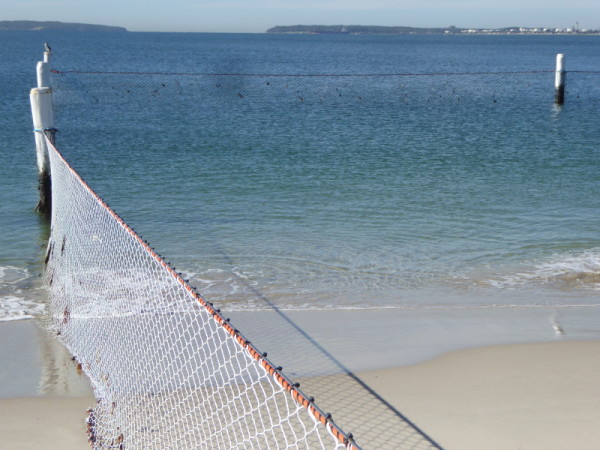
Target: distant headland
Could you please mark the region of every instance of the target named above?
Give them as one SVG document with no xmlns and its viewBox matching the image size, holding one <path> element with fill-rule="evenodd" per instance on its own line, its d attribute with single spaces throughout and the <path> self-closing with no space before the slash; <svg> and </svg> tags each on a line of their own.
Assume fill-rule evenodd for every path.
<svg viewBox="0 0 600 450">
<path fill-rule="evenodd" d="M 87 31 L 110 32 L 127 32 L 126 28 L 115 26 L 111 26 L 77 23 L 70 23 L 55 21 L 40 21 L 21 20 L 17 21 L 0 21 L 0 31 L 46 31 L 50 30 L 63 31 Z"/>
<path fill-rule="evenodd" d="M 525 35 L 536 34 L 600 34 L 600 30 L 584 30 L 580 29 L 576 26 L 569 28 L 539 28 L 517 27 L 508 27 L 493 29 L 489 28 L 485 29 L 481 28 L 461 28 L 453 26 L 442 28 L 423 28 L 403 26 L 374 26 L 352 25 L 297 25 L 293 26 L 276 26 L 267 30 L 267 33 L 292 33 L 315 34 L 452 34 L 456 35 L 473 34 L 500 34 L 504 35 L 515 34 Z"/>
</svg>

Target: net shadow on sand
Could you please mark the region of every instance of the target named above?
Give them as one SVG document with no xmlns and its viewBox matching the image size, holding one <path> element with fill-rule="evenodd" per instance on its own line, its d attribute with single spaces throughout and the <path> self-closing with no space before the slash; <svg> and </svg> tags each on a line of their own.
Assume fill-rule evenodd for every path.
<svg viewBox="0 0 600 450">
<path fill-rule="evenodd" d="M 258 300 L 273 313 L 268 315 L 268 326 L 263 322 L 261 313 L 250 319 L 248 315 L 232 313 L 232 318 L 253 336 L 253 341 L 268 349 L 275 359 L 283 365 L 284 371 L 300 382 L 302 389 L 311 394 L 326 412 L 330 413 L 339 425 L 354 436 L 356 441 L 362 448 L 437 449 L 441 448 L 433 438 L 387 401 L 338 359 L 291 318 L 272 301 L 246 280 L 240 278 L 241 283 L 248 289 L 248 293 Z M 285 336 L 285 340 L 278 340 L 276 336 Z"/>
</svg>

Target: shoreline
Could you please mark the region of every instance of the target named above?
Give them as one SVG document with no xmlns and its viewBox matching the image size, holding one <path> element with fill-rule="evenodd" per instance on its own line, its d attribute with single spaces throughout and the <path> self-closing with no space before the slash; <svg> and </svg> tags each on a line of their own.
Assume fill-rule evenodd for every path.
<svg viewBox="0 0 600 450">
<path fill-rule="evenodd" d="M 600 341 L 600 308 L 578 307 L 540 307 L 538 308 L 448 309 L 312 310 L 230 311 L 227 317 L 260 351 L 267 352 L 271 361 L 283 367 L 286 374 L 293 378 L 322 376 L 410 366 L 431 360 L 452 352 L 467 349 L 502 345 L 577 341 Z M 53 336 L 44 329 L 43 316 L 33 319 L 0 322 L 0 331 L 0 368 L 0 398 L 43 396 L 92 396 L 91 384 L 80 371 L 68 350 Z"/>
<path fill-rule="evenodd" d="M 600 307 L 538 307 L 534 308 L 453 309 L 409 309 L 290 311 L 231 311 L 229 315 L 233 324 L 262 351 L 268 351 L 270 359 L 295 376 L 316 376 L 347 372 L 362 372 L 370 370 L 400 367 L 422 363 L 452 352 L 466 349 L 502 345 L 590 340 L 600 340 Z M 290 353 L 290 348 L 306 356 L 302 362 Z M 276 335 L 285 336 L 285 339 L 273 340 Z"/>
</svg>

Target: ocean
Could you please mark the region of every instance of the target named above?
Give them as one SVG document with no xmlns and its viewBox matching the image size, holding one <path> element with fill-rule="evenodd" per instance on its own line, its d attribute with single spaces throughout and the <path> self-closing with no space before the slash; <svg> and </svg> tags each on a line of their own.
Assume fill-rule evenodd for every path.
<svg viewBox="0 0 600 450">
<path fill-rule="evenodd" d="M 0 75 L 2 80 L 0 128 L 0 322 L 43 316 L 45 293 L 40 277 L 49 225 L 34 210 L 37 200 L 37 172 L 28 93 L 35 84 L 35 63 L 41 59 L 45 40 L 53 47 L 57 145 L 92 188 L 209 300 L 230 311 L 266 309 L 265 300 L 284 310 L 368 309 L 445 310 L 472 309 L 600 307 L 600 48 L 597 36 L 421 36 L 138 33 L 0 32 Z M 557 52 L 567 54 L 567 98 L 564 106 L 553 104 L 554 63 Z"/>
</svg>

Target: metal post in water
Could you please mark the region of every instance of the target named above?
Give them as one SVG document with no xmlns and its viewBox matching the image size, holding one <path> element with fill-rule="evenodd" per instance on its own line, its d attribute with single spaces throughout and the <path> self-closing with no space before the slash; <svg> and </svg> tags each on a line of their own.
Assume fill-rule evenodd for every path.
<svg viewBox="0 0 600 450">
<path fill-rule="evenodd" d="M 52 95 L 52 89 L 50 88 L 49 51 L 46 51 L 44 55 L 44 61 L 37 64 L 37 81 L 38 87 L 31 89 L 30 94 L 30 99 L 36 146 L 40 197 L 39 202 L 36 208 L 39 212 L 49 213 L 51 206 L 51 177 L 49 159 L 47 145 L 44 137 L 44 133 L 51 132 L 50 139 L 54 143 L 54 119 Z"/>
<path fill-rule="evenodd" d="M 560 105 L 564 104 L 565 96 L 565 79 L 566 75 L 565 66 L 565 54 L 557 54 L 556 61 L 555 84 L 555 103 Z"/>
</svg>

